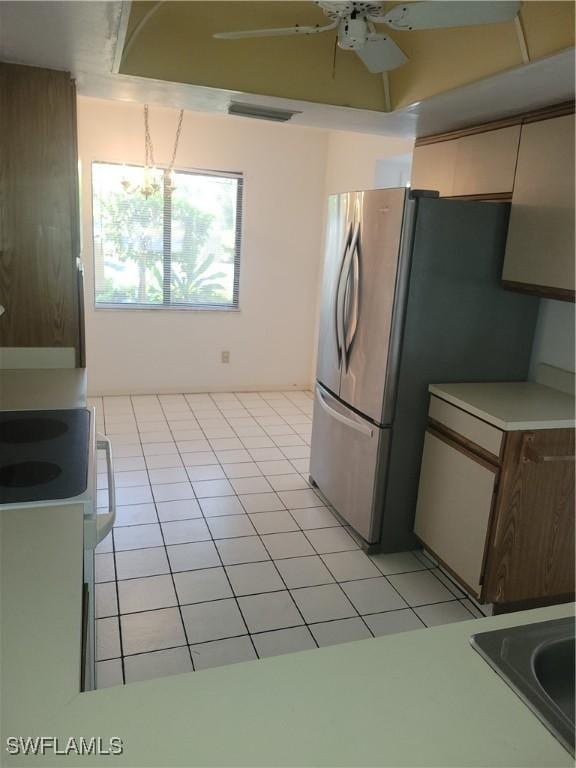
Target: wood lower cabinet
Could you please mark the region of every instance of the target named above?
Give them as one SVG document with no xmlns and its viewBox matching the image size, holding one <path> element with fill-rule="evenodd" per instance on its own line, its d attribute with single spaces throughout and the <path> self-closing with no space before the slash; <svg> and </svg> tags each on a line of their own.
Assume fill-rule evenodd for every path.
<svg viewBox="0 0 576 768">
<path fill-rule="evenodd" d="M 10 64 L 0 63 L 0 304 L 5 309 L 0 318 L 0 347 L 22 348 L 55 347 L 75 350 L 77 364 L 81 363 L 82 341 L 81 337 L 77 258 L 79 253 L 78 172 L 76 141 L 75 87 L 69 73 Z"/>
<path fill-rule="evenodd" d="M 436 397 L 432 397 L 421 470 L 415 526 L 415 532 L 424 545 L 471 594 L 482 602 L 503 606 L 571 596 L 574 592 L 574 429 L 558 429 L 504 432 Z M 501 449 L 492 437 L 492 449 L 488 450 L 470 438 L 485 437 L 487 428 L 501 435 Z M 462 427 L 462 432 L 453 430 L 456 423 Z"/>
<path fill-rule="evenodd" d="M 564 596 L 574 592 L 574 430 L 568 429 L 511 432 L 507 435 L 495 516 L 490 536 L 483 594 L 487 602 L 500 603 L 518 602 L 538 597 Z"/>
</svg>

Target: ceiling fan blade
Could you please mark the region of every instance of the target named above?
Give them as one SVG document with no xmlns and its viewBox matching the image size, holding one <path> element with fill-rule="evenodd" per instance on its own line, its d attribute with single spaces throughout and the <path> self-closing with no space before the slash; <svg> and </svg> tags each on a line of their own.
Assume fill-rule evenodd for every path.
<svg viewBox="0 0 576 768">
<path fill-rule="evenodd" d="M 418 30 L 481 25 L 511 21 L 515 18 L 521 8 L 521 2 L 481 0 L 423 0 L 419 2 L 408 2 L 404 5 L 397 5 L 381 16 L 369 16 L 370 20 L 376 23 L 384 23 L 397 30 Z"/>
<path fill-rule="evenodd" d="M 356 53 L 371 73 L 379 73 L 397 68 L 405 63 L 408 59 L 401 49 L 390 37 L 376 34 L 370 34 L 367 38 L 366 43 L 361 47 L 355 50 Z"/>
<path fill-rule="evenodd" d="M 339 22 L 335 22 L 322 26 L 298 26 L 282 28 L 276 28 L 215 33 L 213 37 L 219 39 L 238 39 L 266 37 L 315 34 L 335 29 Z"/>
</svg>

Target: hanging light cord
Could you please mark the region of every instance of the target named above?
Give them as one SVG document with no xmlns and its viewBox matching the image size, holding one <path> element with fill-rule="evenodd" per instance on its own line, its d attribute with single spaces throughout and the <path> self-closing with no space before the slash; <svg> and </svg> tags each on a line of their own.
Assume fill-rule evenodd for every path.
<svg viewBox="0 0 576 768">
<path fill-rule="evenodd" d="M 151 137 L 149 125 L 149 109 L 147 103 L 144 106 L 145 139 L 145 167 L 155 166 L 153 151 L 153 147 Z"/>
<path fill-rule="evenodd" d="M 169 169 L 171 171 L 173 170 L 180 138 L 183 120 L 184 112 L 183 108 L 180 111 L 175 140 L 171 159 Z"/>
<path fill-rule="evenodd" d="M 152 142 L 149 124 L 149 106 L 144 104 L 145 141 L 145 165 L 154 167 L 155 165 Z M 173 170 L 180 139 L 183 121 L 184 111 L 183 109 L 180 110 L 175 139 L 172 154 L 169 166 L 169 171 Z"/>
<path fill-rule="evenodd" d="M 142 185 L 133 186 L 127 178 L 123 178 L 121 182 L 122 186 L 126 192 L 130 193 L 140 191 L 146 199 L 160 189 L 160 183 L 156 176 L 156 172 L 153 146 L 149 123 L 149 107 L 146 103 L 144 106 L 144 129 L 145 157 L 144 179 Z M 169 166 L 167 172 L 163 170 L 165 189 L 173 191 L 176 189 L 174 182 L 174 166 L 182 129 L 184 110 L 180 109 L 174 144 Z M 168 178 L 166 178 L 166 173 L 168 173 Z"/>
</svg>

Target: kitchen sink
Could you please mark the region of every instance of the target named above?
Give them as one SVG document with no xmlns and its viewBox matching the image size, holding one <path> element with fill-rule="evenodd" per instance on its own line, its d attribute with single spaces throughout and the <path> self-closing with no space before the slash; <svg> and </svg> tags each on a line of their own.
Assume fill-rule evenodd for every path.
<svg viewBox="0 0 576 768">
<path fill-rule="evenodd" d="M 562 744 L 574 755 L 575 741 L 575 618 L 568 618 L 555 620 L 477 634 L 471 637 L 472 646 L 518 695 Z"/>
</svg>

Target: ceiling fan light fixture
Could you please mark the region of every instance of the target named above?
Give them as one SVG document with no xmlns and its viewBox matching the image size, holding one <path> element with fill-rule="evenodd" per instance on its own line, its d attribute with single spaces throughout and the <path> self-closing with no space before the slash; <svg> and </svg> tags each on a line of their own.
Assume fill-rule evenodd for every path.
<svg viewBox="0 0 576 768">
<path fill-rule="evenodd" d="M 275 108 L 241 102 L 236 102 L 232 101 L 229 105 L 227 110 L 230 115 L 246 117 L 271 121 L 276 122 L 287 122 L 292 119 L 294 115 L 302 113 L 300 111 Z"/>
<path fill-rule="evenodd" d="M 366 42 L 368 31 L 368 26 L 367 21 L 363 18 L 349 18 L 340 23 L 338 29 L 338 43 L 339 47 L 345 50 L 356 50 L 362 47 Z"/>
</svg>

